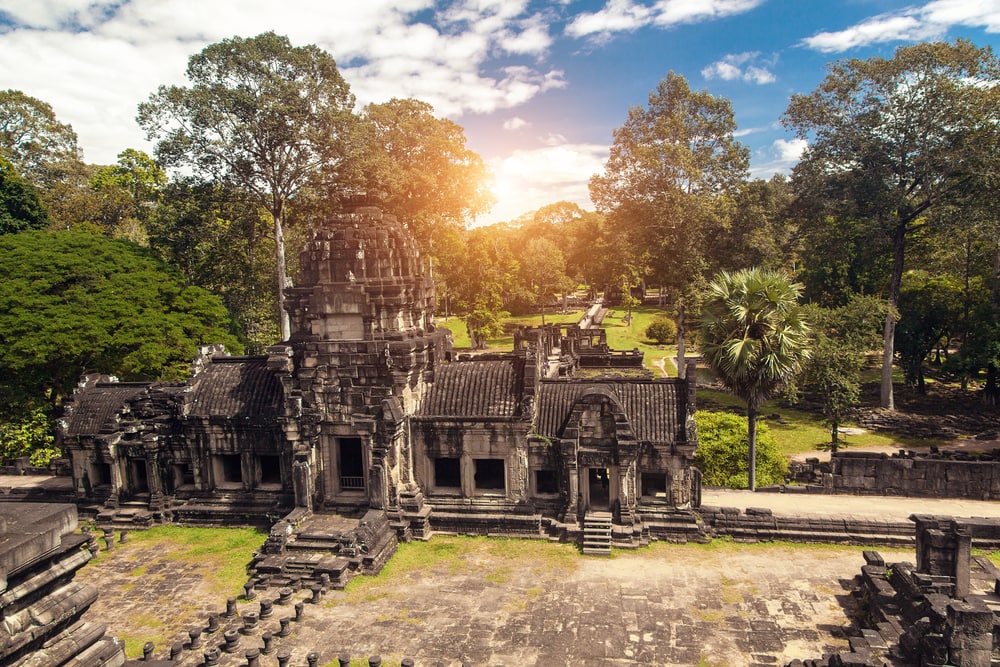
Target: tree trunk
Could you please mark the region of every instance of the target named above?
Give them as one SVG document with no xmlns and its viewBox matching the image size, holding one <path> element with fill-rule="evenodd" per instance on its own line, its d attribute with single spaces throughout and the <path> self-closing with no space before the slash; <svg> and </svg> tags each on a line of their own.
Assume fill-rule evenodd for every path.
<svg viewBox="0 0 1000 667">
<path fill-rule="evenodd" d="M 285 289 L 287 282 L 285 254 L 285 244 L 283 230 L 283 203 L 280 199 L 276 199 L 272 208 L 272 214 L 274 222 L 275 251 L 276 259 L 276 273 L 278 298 L 280 333 L 281 341 L 288 341 L 291 335 L 289 315 L 285 308 Z"/>
<path fill-rule="evenodd" d="M 903 270 L 906 226 L 905 222 L 897 222 L 893 238 L 893 263 L 889 293 L 890 312 L 887 313 L 884 334 L 884 347 L 881 380 L 881 407 L 890 410 L 895 410 L 892 382 L 892 378 L 894 355 L 894 338 L 896 322 L 894 312 L 898 307 L 901 281 Z"/>
<path fill-rule="evenodd" d="M 756 458 L 757 408 L 748 403 L 748 488 L 751 492 L 756 490 Z"/>
<path fill-rule="evenodd" d="M 839 421 L 835 418 L 833 418 L 831 426 L 831 444 L 830 449 L 832 453 L 837 452 L 839 447 Z"/>
<path fill-rule="evenodd" d="M 1000 316 L 1000 242 L 996 242 L 994 249 L 993 283 L 991 287 L 991 315 L 994 329 Z M 986 383 L 983 394 L 983 404 L 994 406 L 1000 402 L 1000 388 L 997 381 L 997 365 L 991 360 L 987 365 Z"/>
<path fill-rule="evenodd" d="M 678 298 L 677 315 L 677 342 L 678 350 L 676 362 L 678 375 L 679 379 L 685 379 L 686 375 L 685 352 L 686 354 L 685 343 L 685 310 L 683 298 Z"/>
</svg>

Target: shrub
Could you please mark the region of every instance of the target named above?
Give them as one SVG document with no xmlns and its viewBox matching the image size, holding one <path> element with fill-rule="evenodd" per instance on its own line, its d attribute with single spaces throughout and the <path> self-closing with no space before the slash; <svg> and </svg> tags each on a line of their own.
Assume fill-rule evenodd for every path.
<svg viewBox="0 0 1000 667">
<path fill-rule="evenodd" d="M 694 464 L 702 471 L 704 485 L 743 489 L 748 488 L 748 427 L 746 418 L 732 413 L 699 411 L 694 414 L 698 432 L 698 445 Z M 788 473 L 788 462 L 782 454 L 773 435 L 764 422 L 758 422 L 757 429 L 756 470 L 756 486 L 765 486 L 783 483 Z"/>
<path fill-rule="evenodd" d="M 659 344 L 666 344 L 676 340 L 677 334 L 677 328 L 676 324 L 672 319 L 665 317 L 657 317 L 646 327 L 645 334 L 647 338 L 654 341 Z"/>
</svg>

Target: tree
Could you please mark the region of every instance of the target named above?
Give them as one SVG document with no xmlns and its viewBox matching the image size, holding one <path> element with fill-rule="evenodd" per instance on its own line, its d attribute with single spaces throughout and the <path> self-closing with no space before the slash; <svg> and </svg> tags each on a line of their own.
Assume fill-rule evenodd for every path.
<svg viewBox="0 0 1000 667">
<path fill-rule="evenodd" d="M 0 156 L 0 235 L 32 229 L 44 228 L 48 223 L 47 211 L 41 203 L 36 189 L 22 178 L 11 163 Z"/>
<path fill-rule="evenodd" d="M 77 136 L 70 125 L 59 122 L 51 106 L 20 91 L 7 89 L 0 92 L 0 155 L 10 161 L 22 175 L 35 184 L 40 185 L 44 180 L 43 173 L 47 166 L 64 161 L 80 161 L 80 153 L 77 143 Z"/>
<path fill-rule="evenodd" d="M 767 425 L 762 423 L 758 427 L 756 437 L 756 465 L 753 486 L 749 482 L 749 434 L 747 421 L 732 413 L 699 411 L 694 415 L 698 431 L 698 445 L 694 463 L 703 474 L 703 482 L 707 485 L 738 489 L 753 488 L 757 485 L 771 485 L 783 483 L 788 474 L 788 463 Z"/>
<path fill-rule="evenodd" d="M 683 76 L 670 72 L 650 95 L 647 107 L 632 107 L 624 124 L 614 131 L 614 140 L 604 174 L 592 177 L 590 184 L 591 197 L 599 211 L 607 216 L 609 226 L 629 235 L 632 248 L 647 250 L 653 280 L 673 296 L 677 309 L 678 341 L 678 369 L 684 369 L 685 299 L 704 272 L 706 227 L 714 222 L 719 212 L 716 198 L 726 193 L 735 193 L 745 179 L 749 161 L 749 150 L 734 138 L 735 120 L 730 100 L 713 96 L 705 91 L 692 91 Z"/>
<path fill-rule="evenodd" d="M 30 231 L 0 236 L 0 395 L 6 405 L 58 405 L 85 372 L 109 373 L 128 380 L 178 379 L 184 376 L 200 345 L 221 342 L 234 351 L 239 351 L 238 343 L 229 331 L 229 316 L 219 299 L 202 289 L 183 285 L 175 273 L 145 250 L 125 241 L 74 231 L 54 232 Z"/>
<path fill-rule="evenodd" d="M 892 378 L 896 308 L 898 304 L 907 242 L 925 221 L 928 214 L 994 169 L 1000 121 L 999 89 L 994 84 L 1000 76 L 1000 65 L 989 48 L 980 49 L 962 39 L 952 44 L 940 42 L 900 47 L 892 59 L 845 60 L 832 64 L 824 81 L 809 95 L 794 95 L 784 115 L 784 123 L 810 142 L 792 178 L 799 195 L 827 202 L 832 209 L 871 223 L 873 234 L 884 234 L 891 244 L 892 269 L 888 290 L 889 308 L 884 328 L 881 405 L 893 409 Z"/>
<path fill-rule="evenodd" d="M 706 363 L 726 389 L 746 402 L 749 445 L 749 489 L 755 490 L 756 458 L 756 421 L 759 408 L 769 397 L 789 384 L 797 376 L 809 354 L 809 328 L 797 299 L 803 286 L 792 282 L 780 271 L 751 268 L 731 273 L 721 272 L 707 285 L 700 329 L 701 351 Z"/>
<path fill-rule="evenodd" d="M 293 47 L 287 38 L 269 31 L 252 38 L 232 38 L 210 45 L 190 58 L 186 72 L 192 87 L 163 86 L 139 107 L 138 120 L 149 140 L 157 140 L 156 156 L 163 165 L 190 168 L 197 174 L 241 186 L 272 216 L 275 248 L 277 293 L 283 340 L 290 336 L 289 317 L 285 311 L 283 288 L 287 285 L 284 223 L 292 198 L 307 185 L 327 194 L 336 180 L 348 148 L 355 119 L 352 112 L 354 99 L 332 56 L 315 46 Z"/>
<path fill-rule="evenodd" d="M 874 296 L 852 295 L 847 304 L 837 308 L 824 308 L 817 305 L 806 306 L 806 318 L 811 323 L 813 336 L 809 357 L 804 366 L 803 385 L 820 400 L 823 413 L 831 429 L 831 451 L 837 451 L 839 444 L 839 427 L 850 410 L 857 406 L 860 399 L 861 373 L 865 363 L 865 352 L 876 348 L 880 341 L 880 323 L 884 322 L 887 302 Z"/>
<path fill-rule="evenodd" d="M 435 239 L 445 228 L 464 229 L 466 220 L 486 211 L 492 206 L 494 199 L 488 187 L 488 169 L 480 156 L 467 148 L 463 127 L 452 121 L 434 116 L 431 105 L 418 100 L 394 98 L 384 103 L 367 105 L 363 110 L 358 160 L 360 175 L 364 189 L 369 192 L 384 192 L 386 208 L 409 225 L 421 249 L 436 256 Z"/>
<path fill-rule="evenodd" d="M 131 240 L 141 244 L 146 243 L 148 220 L 167 182 L 166 174 L 147 153 L 134 149 L 127 149 L 119 153 L 116 164 L 97 169 L 90 180 L 90 190 L 100 199 L 100 219 L 93 221 L 102 225 L 110 235 Z"/>
<path fill-rule="evenodd" d="M 666 317 L 655 317 L 645 330 L 645 336 L 649 339 L 654 341 L 658 344 L 667 344 L 672 340 L 676 340 L 676 325 L 673 320 Z"/>
<path fill-rule="evenodd" d="M 269 234 L 270 218 L 246 192 L 232 185 L 199 183 L 183 180 L 170 183 L 163 191 L 159 203 L 147 222 L 150 247 L 166 262 L 180 271 L 188 283 L 204 288 L 221 297 L 237 326 L 239 338 L 250 354 L 261 354 L 279 339 L 276 286 L 268 277 L 274 274 L 275 255 L 273 241 Z"/>
<path fill-rule="evenodd" d="M 899 300 L 899 322 L 895 331 L 895 345 L 907 384 L 916 388 L 920 394 L 926 393 L 924 379 L 923 364 L 929 354 L 944 341 L 950 338 L 950 333 L 956 329 L 960 320 L 963 298 L 961 285 L 949 276 L 931 276 L 923 271 L 907 271 L 902 278 Z"/>
<path fill-rule="evenodd" d="M 542 325 L 545 326 L 545 304 L 558 293 L 564 293 L 572 288 L 571 281 L 566 274 L 565 260 L 561 251 L 550 241 L 544 238 L 530 240 L 522 250 L 520 265 L 523 280 L 527 291 L 531 294 L 534 304 L 541 305 Z"/>
</svg>

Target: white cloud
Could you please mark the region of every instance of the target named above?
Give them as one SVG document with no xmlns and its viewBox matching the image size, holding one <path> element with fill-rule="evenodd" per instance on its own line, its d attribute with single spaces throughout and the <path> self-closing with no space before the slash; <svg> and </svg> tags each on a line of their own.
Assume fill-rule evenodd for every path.
<svg viewBox="0 0 1000 667">
<path fill-rule="evenodd" d="M 681 24 L 694 23 L 747 12 L 762 4 L 765 0 L 659 0 L 650 6 L 630 0 L 608 0 L 604 8 L 596 12 L 579 14 L 566 28 L 566 34 L 575 37 L 595 36 L 606 37 L 613 33 L 633 31 L 649 25 L 665 28 Z"/>
<path fill-rule="evenodd" d="M 760 52 L 746 52 L 742 53 L 725 55 L 723 59 L 707 66 L 700 71 L 706 79 L 741 80 L 758 84 L 773 83 L 777 79 L 767 67 L 756 64 L 749 64 L 760 60 Z"/>
<path fill-rule="evenodd" d="M 751 170 L 751 177 L 768 179 L 776 173 L 788 174 L 800 160 L 803 152 L 809 144 L 806 140 L 798 138 L 788 140 L 778 138 L 770 146 L 757 152 L 757 156 L 760 161 L 756 161 Z"/>
<path fill-rule="evenodd" d="M 488 214 L 477 219 L 476 224 L 489 224 L 502 221 L 508 221 L 546 205 L 560 201 L 569 201 L 589 210 L 593 210 L 587 185 L 591 176 L 602 171 L 608 155 L 608 147 L 603 145 L 561 143 L 534 149 L 517 150 L 507 156 L 490 160 L 489 165 L 494 175 L 494 188 L 498 203 Z"/>
<path fill-rule="evenodd" d="M 988 32 L 1000 32 L 1000 0 L 980 0 L 973 2 L 966 0 L 936 0 L 919 7 L 911 7 L 895 12 L 880 14 L 840 31 L 823 32 L 802 40 L 801 45 L 823 52 L 840 52 L 873 44 L 900 41 L 919 41 L 939 38 L 945 35 L 950 26 L 982 27 Z"/>
<path fill-rule="evenodd" d="M 349 3 L 324 0 L 211 0 L 0 0 L 0 8 L 11 24 L 0 30 L 0 71 L 4 72 L 4 88 L 16 88 L 51 104 L 60 120 L 74 126 L 88 162 L 110 163 L 126 146 L 150 150 L 134 120 L 137 105 L 162 84 L 185 84 L 184 71 L 189 57 L 209 44 L 236 35 L 247 37 L 269 30 L 288 36 L 293 44 L 315 44 L 332 54 L 360 104 L 384 101 L 392 97 L 418 97 L 433 105 L 437 114 L 455 117 L 468 112 L 485 113 L 516 106 L 543 92 L 566 85 L 561 71 L 537 63 L 552 43 L 545 20 L 529 10 L 527 0 L 465 0 L 449 4 L 446 13 L 430 14 L 439 3 L 434 0 L 369 0 Z M 493 69 L 492 58 L 501 53 L 510 55 L 502 69 Z"/>
<path fill-rule="evenodd" d="M 511 131 L 515 131 L 530 126 L 529 122 L 522 118 L 515 116 L 504 121 L 502 126 L 504 130 Z"/>
</svg>

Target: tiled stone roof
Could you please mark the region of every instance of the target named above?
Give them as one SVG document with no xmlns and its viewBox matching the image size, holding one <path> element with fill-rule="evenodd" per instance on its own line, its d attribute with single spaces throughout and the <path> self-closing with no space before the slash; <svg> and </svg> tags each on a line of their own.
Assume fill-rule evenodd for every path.
<svg viewBox="0 0 1000 667">
<path fill-rule="evenodd" d="M 267 357 L 215 357 L 192 381 L 192 390 L 187 415 L 199 417 L 219 416 L 226 417 L 244 417 L 252 419 L 270 419 L 281 414 L 283 396 L 281 384 L 272 372 L 267 371 Z"/>
<path fill-rule="evenodd" d="M 559 438 L 576 402 L 585 395 L 595 393 L 615 397 L 622 407 L 638 440 L 659 443 L 673 442 L 677 438 L 679 401 L 677 386 L 674 382 L 625 380 L 621 381 L 557 381 L 540 383 L 538 395 L 538 410 L 537 433 L 550 438 Z"/>
<path fill-rule="evenodd" d="M 435 381 L 422 402 L 417 416 L 515 417 L 520 398 L 516 370 L 513 360 L 491 360 L 487 361 L 467 361 L 444 365 L 435 372 Z"/>
<path fill-rule="evenodd" d="M 96 435 L 118 415 L 132 399 L 145 392 L 150 385 L 146 383 L 99 383 L 80 392 L 75 396 L 67 421 L 66 435 L 71 437 L 85 435 Z"/>
</svg>

